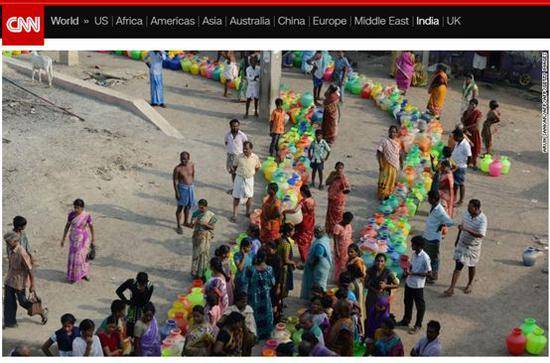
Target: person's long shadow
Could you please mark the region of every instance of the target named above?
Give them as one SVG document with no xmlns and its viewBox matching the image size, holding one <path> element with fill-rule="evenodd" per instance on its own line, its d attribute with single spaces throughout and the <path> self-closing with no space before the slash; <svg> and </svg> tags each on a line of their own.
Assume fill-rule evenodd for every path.
<svg viewBox="0 0 550 363">
<path fill-rule="evenodd" d="M 169 85 L 165 85 L 164 88 L 166 91 L 175 93 L 181 96 L 186 97 L 196 98 L 202 100 L 207 99 L 205 98 L 220 101 L 224 100 L 221 92 L 217 92 L 209 91 L 202 90 L 195 87 L 180 87 Z"/>
<path fill-rule="evenodd" d="M 66 272 L 67 271 L 61 270 L 38 268 L 36 272 L 38 278 L 46 280 L 53 282 L 59 282 L 66 283 L 67 281 Z"/>
<path fill-rule="evenodd" d="M 110 204 L 93 204 L 88 207 L 90 211 L 96 212 L 102 214 L 108 218 L 112 218 L 134 223 L 148 225 L 164 227 L 172 227 L 173 222 L 168 220 L 159 218 L 142 215 L 132 211 L 126 208 Z"/>
</svg>

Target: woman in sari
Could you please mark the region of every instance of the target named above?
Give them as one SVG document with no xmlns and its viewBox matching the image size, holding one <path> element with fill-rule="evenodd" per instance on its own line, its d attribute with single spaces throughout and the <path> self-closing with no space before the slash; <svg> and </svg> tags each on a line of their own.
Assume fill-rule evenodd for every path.
<svg viewBox="0 0 550 363">
<path fill-rule="evenodd" d="M 78 282 L 82 279 L 89 281 L 90 264 L 88 256 L 90 249 L 95 249 L 95 234 L 92 222 L 92 218 L 90 214 L 84 210 L 85 204 L 82 199 L 76 199 L 73 203 L 74 210 L 69 213 L 67 222 L 64 231 L 61 243 L 61 247 L 63 247 L 68 233 L 70 244 L 67 268 L 67 280 L 72 283 Z"/>
<path fill-rule="evenodd" d="M 390 65 L 390 69 L 389 76 L 392 78 L 394 78 L 396 74 L 397 70 L 396 63 L 402 52 L 398 51 L 391 51 Z"/>
<path fill-rule="evenodd" d="M 367 274 L 365 280 L 365 286 L 368 291 L 366 302 L 367 315 L 372 308 L 380 296 L 385 296 L 389 298 L 391 294 L 391 290 L 399 288 L 399 281 L 394 273 L 386 267 L 386 254 L 380 253 L 375 256 L 374 265 L 367 270 Z"/>
<path fill-rule="evenodd" d="M 163 95 L 163 77 L 162 72 L 163 68 L 162 66 L 163 62 L 166 58 L 166 54 L 162 51 L 150 51 L 144 59 L 149 69 L 150 82 L 151 104 L 153 106 L 158 106 L 165 107 Z"/>
<path fill-rule="evenodd" d="M 353 231 L 351 223 L 354 217 L 351 212 L 345 212 L 340 223 L 335 226 L 333 230 L 335 263 L 334 264 L 334 280 L 338 281 L 341 272 L 345 271 L 347 262 L 348 252 L 348 247 L 353 244 Z"/>
<path fill-rule="evenodd" d="M 210 255 L 210 245 L 214 235 L 213 233 L 217 219 L 214 213 L 208 210 L 208 202 L 204 199 L 198 200 L 198 208 L 192 215 L 191 224 L 194 229 L 192 240 L 193 247 L 192 254 L 191 276 L 195 279 L 202 279 L 207 268 Z"/>
<path fill-rule="evenodd" d="M 446 67 L 440 64 L 436 67 L 436 71 L 433 75 L 428 89 L 430 96 L 427 107 L 427 110 L 439 120 L 445 100 L 448 84 L 448 77 L 446 73 Z"/>
<path fill-rule="evenodd" d="M 254 266 L 249 272 L 250 281 L 248 294 L 249 304 L 253 308 L 257 329 L 257 336 L 259 340 L 268 339 L 271 335 L 274 323 L 273 309 L 271 295 L 271 288 L 275 285 L 275 281 L 272 268 L 265 263 L 266 257 L 265 252 L 261 251 L 255 256 Z"/>
<path fill-rule="evenodd" d="M 232 312 L 225 318 L 215 341 L 212 352 L 214 356 L 242 356 L 243 350 L 244 334 L 246 326 L 245 325 L 245 317 L 240 313 L 236 311 Z"/>
<path fill-rule="evenodd" d="M 294 229 L 291 223 L 285 223 L 281 230 L 282 234 L 281 238 L 277 241 L 277 253 L 281 263 L 281 267 L 277 291 L 275 295 L 276 306 L 275 307 L 275 321 L 278 322 L 283 312 L 283 300 L 289 296 L 290 291 L 292 291 L 294 287 L 293 281 L 293 272 L 296 266 L 293 260 L 293 248 L 294 242 L 291 237 L 292 236 Z"/>
<path fill-rule="evenodd" d="M 460 114 L 461 116 L 465 112 L 468 107 L 471 100 L 476 99 L 479 93 L 478 87 L 475 81 L 474 75 L 470 73 L 467 75 L 462 87 L 462 98 Z"/>
<path fill-rule="evenodd" d="M 395 62 L 396 71 L 395 76 L 396 83 L 400 91 L 405 95 L 411 84 L 412 79 L 414 72 L 415 62 L 415 58 L 413 53 L 409 51 L 404 51 L 400 55 Z"/>
<path fill-rule="evenodd" d="M 463 130 L 464 134 L 470 141 L 473 145 L 471 149 L 472 156 L 471 157 L 471 165 L 475 170 L 477 163 L 477 159 L 481 152 L 481 135 L 479 129 L 479 122 L 482 117 L 481 111 L 477 108 L 478 104 L 478 100 L 474 98 L 471 100 L 467 109 L 463 114 L 461 121 L 464 127 Z"/>
<path fill-rule="evenodd" d="M 302 214 L 302 222 L 296 225 L 293 238 L 297 245 L 300 256 L 302 262 L 305 262 L 313 237 L 313 232 L 315 224 L 315 202 L 308 186 L 304 184 L 300 187 L 300 191 L 302 199 L 300 201 L 294 209 L 284 211 L 282 215 L 296 213 L 300 207 Z"/>
<path fill-rule="evenodd" d="M 393 192 L 398 179 L 399 171 L 401 169 L 402 161 L 402 152 L 398 137 L 399 132 L 397 126 L 393 125 L 389 128 L 388 137 L 383 138 L 379 144 L 377 150 L 377 157 L 379 165 L 378 196 L 378 200 L 386 200 Z"/>
<path fill-rule="evenodd" d="M 262 243 L 273 242 L 279 238 L 280 238 L 281 212 L 281 204 L 276 196 L 278 189 L 278 185 L 275 183 L 269 183 L 267 190 L 268 194 L 263 203 L 262 207 L 262 211 L 260 219 L 260 239 Z"/>
<path fill-rule="evenodd" d="M 209 356 L 214 341 L 214 337 L 212 328 L 208 321 L 205 318 L 204 308 L 199 305 L 193 306 L 192 315 L 192 323 L 190 326 L 188 331 L 185 336 L 185 343 L 183 351 L 183 356 Z"/>
<path fill-rule="evenodd" d="M 344 300 L 339 300 L 335 307 L 335 313 L 338 318 L 330 328 L 326 338 L 326 346 L 340 356 L 353 356 L 353 342 L 355 327 L 351 314 L 351 308 L 349 303 Z"/>
<path fill-rule="evenodd" d="M 160 348 L 161 347 L 160 336 L 157 321 L 155 317 L 155 306 L 150 302 L 145 305 L 142 318 L 136 324 L 134 330 L 134 351 L 137 356 L 160 356 L 161 351 Z"/>
<path fill-rule="evenodd" d="M 207 283 L 205 289 L 205 294 L 211 293 L 215 293 L 218 297 L 221 312 L 222 316 L 229 304 L 227 289 L 227 284 L 228 276 L 226 276 L 223 267 L 221 259 L 217 257 L 213 257 L 210 261 L 210 268 L 212 272 L 212 277 Z"/>
<path fill-rule="evenodd" d="M 389 300 L 388 296 L 378 296 L 376 302 L 369 311 L 367 320 L 366 325 L 365 336 L 371 339 L 375 339 L 375 334 L 378 329 L 381 328 L 383 322 L 390 317 L 389 310 Z"/>
<path fill-rule="evenodd" d="M 492 99 L 489 104 L 490 111 L 487 114 L 486 121 L 484 122 L 481 134 L 486 150 L 486 154 L 492 154 L 492 133 L 491 126 L 495 124 L 500 122 L 501 115 L 499 109 L 498 111 L 499 106 L 498 102 Z"/>
<path fill-rule="evenodd" d="M 316 226 L 314 232 L 315 239 L 309 251 L 304 268 L 304 272 L 302 278 L 301 299 L 308 300 L 312 297 L 312 288 L 315 286 L 325 291 L 326 291 L 329 274 L 332 266 L 332 255 L 330 245 L 330 240 L 321 226 Z"/>
<path fill-rule="evenodd" d="M 345 205 L 345 200 L 346 194 L 349 194 L 351 188 L 347 178 L 344 173 L 344 163 L 338 161 L 335 165 L 335 170 L 331 172 L 326 181 L 326 185 L 328 186 L 328 201 L 325 224 L 326 233 L 332 235 L 335 226 L 342 221 Z"/>
<path fill-rule="evenodd" d="M 387 318 L 382 322 L 381 327 L 381 334 L 380 338 L 375 341 L 374 348 L 374 356 L 381 356 L 385 357 L 392 356 L 404 356 L 404 350 L 403 345 L 400 338 L 394 331 L 395 325 L 391 319 Z"/>
<path fill-rule="evenodd" d="M 339 90 L 337 86 L 330 85 L 325 94 L 325 98 L 323 102 L 324 107 L 323 118 L 321 127 L 323 135 L 323 137 L 328 143 L 332 145 L 335 141 L 338 131 L 338 126 L 340 119 L 340 108 L 339 104 L 340 98 L 340 93 L 343 90 Z"/>
</svg>

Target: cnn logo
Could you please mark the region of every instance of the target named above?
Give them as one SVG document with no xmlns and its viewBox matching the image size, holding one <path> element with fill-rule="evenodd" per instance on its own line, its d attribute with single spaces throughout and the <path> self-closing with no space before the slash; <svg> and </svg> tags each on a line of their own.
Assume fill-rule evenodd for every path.
<svg viewBox="0 0 550 363">
<path fill-rule="evenodd" d="M 40 33 L 40 17 L 27 17 L 25 18 L 20 16 L 15 18 L 15 16 L 9 18 L 6 23 L 6 26 L 9 31 L 15 33 L 19 33 L 24 32 L 29 33 L 33 32 Z"/>
</svg>

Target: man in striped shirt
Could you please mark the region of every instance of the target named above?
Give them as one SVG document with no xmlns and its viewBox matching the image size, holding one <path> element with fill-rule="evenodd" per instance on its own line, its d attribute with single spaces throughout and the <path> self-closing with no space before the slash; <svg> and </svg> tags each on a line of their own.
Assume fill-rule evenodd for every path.
<svg viewBox="0 0 550 363">
<path fill-rule="evenodd" d="M 479 260 L 480 256 L 482 241 L 486 234 L 487 228 L 487 219 L 484 213 L 481 212 L 481 205 L 480 201 L 476 199 L 471 199 L 468 205 L 468 209 L 463 216 L 462 223 L 458 226 L 459 232 L 455 245 L 454 258 L 456 263 L 452 278 L 451 285 L 444 293 L 447 296 L 452 296 L 454 293 L 454 288 L 464 266 L 468 266 L 468 283 L 463 292 L 467 294 L 471 293 L 473 283 L 476 271 L 475 267 Z"/>
</svg>

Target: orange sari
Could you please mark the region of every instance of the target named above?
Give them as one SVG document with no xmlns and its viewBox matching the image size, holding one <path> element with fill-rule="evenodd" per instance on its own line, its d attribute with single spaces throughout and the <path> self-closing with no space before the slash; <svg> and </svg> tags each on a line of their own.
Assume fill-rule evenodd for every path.
<svg viewBox="0 0 550 363">
<path fill-rule="evenodd" d="M 273 242 L 280 238 L 281 214 L 280 210 L 281 206 L 281 202 L 274 197 L 268 196 L 264 201 L 262 207 L 262 211 L 260 221 L 260 239 L 262 243 Z"/>
<path fill-rule="evenodd" d="M 334 227 L 342 221 L 345 205 L 345 196 L 344 191 L 349 190 L 350 185 L 346 176 L 339 177 L 336 177 L 328 187 L 328 202 L 325 225 L 326 231 L 327 234 L 332 235 Z"/>
<path fill-rule="evenodd" d="M 442 109 L 445 101 L 448 83 L 448 77 L 444 71 L 439 71 L 433 75 L 428 92 L 429 92 L 430 96 L 427 107 L 428 110 L 432 115 L 439 116 L 441 115 Z"/>
</svg>

